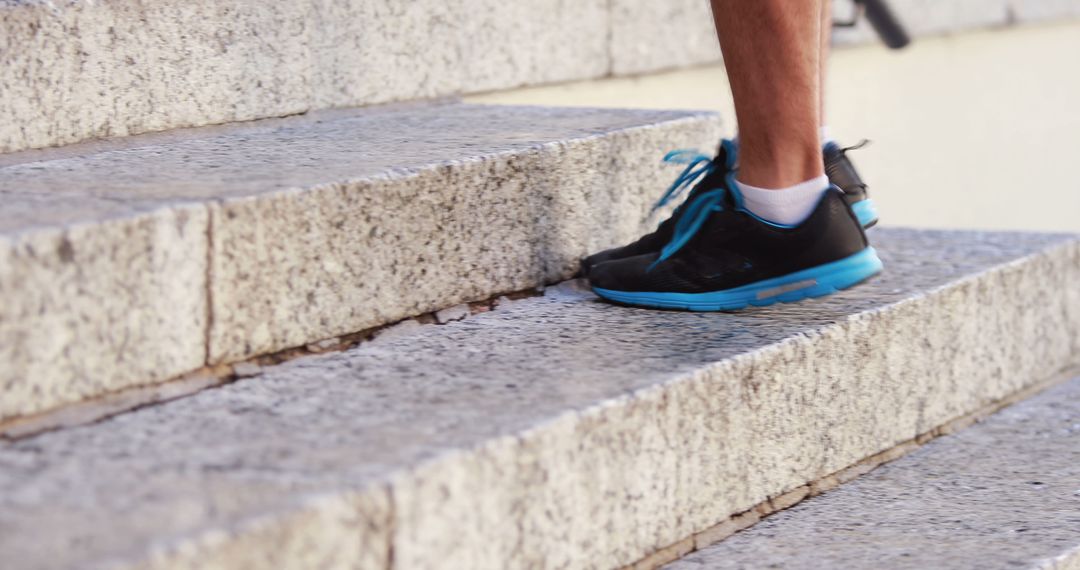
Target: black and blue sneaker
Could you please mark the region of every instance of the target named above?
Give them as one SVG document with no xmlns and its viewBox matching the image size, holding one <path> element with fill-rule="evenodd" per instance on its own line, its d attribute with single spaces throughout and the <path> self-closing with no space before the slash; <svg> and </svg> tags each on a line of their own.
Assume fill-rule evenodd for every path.
<svg viewBox="0 0 1080 570">
<path fill-rule="evenodd" d="M 835 142 L 826 143 L 823 148 L 825 172 L 831 183 L 842 190 L 844 199 L 849 205 L 863 227 L 868 229 L 878 223 L 878 213 L 873 201 L 869 198 L 866 185 L 847 156 L 848 151 L 858 149 L 865 145 L 866 140 L 859 144 L 851 147 L 842 148 Z"/>
<path fill-rule="evenodd" d="M 672 151 L 664 157 L 664 162 L 686 164 L 685 168 L 654 206 L 653 211 L 677 199 L 685 188 L 694 185 L 684 203 L 678 208 L 652 232 L 627 245 L 602 251 L 582 259 L 582 274 L 587 276 L 592 267 L 603 262 L 658 251 L 671 240 L 675 226 L 686 205 L 702 192 L 714 189 L 722 185 L 725 177 L 734 169 L 737 158 L 737 146 L 733 141 L 725 139 L 721 143 L 716 157 L 711 159 L 707 156 L 686 150 Z M 845 200 L 855 213 L 864 228 L 868 228 L 878 223 L 878 216 L 875 206 L 868 196 L 867 187 L 846 155 L 847 151 L 863 147 L 864 143 L 851 147 L 843 148 L 831 141 L 823 147 L 825 170 L 830 182 L 841 190 Z"/>
<path fill-rule="evenodd" d="M 602 262 L 592 267 L 588 277 L 594 291 L 603 298 L 622 304 L 656 308 L 702 311 L 723 311 L 823 296 L 854 285 L 880 272 L 883 265 L 868 241 L 861 225 L 839 189 L 832 187 L 825 193 L 812 214 L 798 226 L 784 226 L 765 221 L 745 209 L 733 183 L 734 173 L 729 173 L 721 187 L 700 193 L 687 203 L 673 230 L 673 238 L 661 250 Z"/>
</svg>

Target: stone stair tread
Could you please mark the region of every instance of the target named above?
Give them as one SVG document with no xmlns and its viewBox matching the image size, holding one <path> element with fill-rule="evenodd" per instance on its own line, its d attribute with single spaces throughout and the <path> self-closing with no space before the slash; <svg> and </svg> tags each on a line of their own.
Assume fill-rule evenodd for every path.
<svg viewBox="0 0 1080 570">
<path fill-rule="evenodd" d="M 0 197 L 6 205 L 0 212 L 0 233 L 13 234 L 40 226 L 87 222 L 179 203 L 240 199 L 265 194 L 298 190 L 367 178 L 400 177 L 410 173 L 501 154 L 529 152 L 541 146 L 598 136 L 658 122 L 703 116 L 702 112 L 489 105 L 446 103 L 391 106 L 312 114 L 309 120 L 276 120 L 192 130 L 185 136 L 151 135 L 106 145 L 84 145 L 92 151 L 81 155 L 70 149 L 29 152 L 5 156 L 0 166 Z"/>
<path fill-rule="evenodd" d="M 751 568 L 807 569 L 884 567 L 895 569 L 938 569 L 1076 568 L 1080 560 L 1080 376 L 997 413 L 980 424 L 932 442 L 917 451 L 837 489 L 770 516 L 749 529 L 664 567 L 668 570 Z"/>
<path fill-rule="evenodd" d="M 571 283 L 492 312 L 363 344 L 345 352 L 302 358 L 264 369 L 259 376 L 89 425 L 0 445 L 0 557 L 23 569 L 85 566 L 172 568 L 230 566 L 388 568 L 392 552 L 394 568 L 528 566 L 606 567 L 630 563 L 765 499 L 845 467 L 1017 391 L 1075 361 L 1080 293 L 1063 286 L 1080 271 L 1080 241 L 1067 235 L 881 229 L 873 234 L 887 272 L 861 286 L 818 300 L 729 314 L 648 311 L 611 306 Z"/>
<path fill-rule="evenodd" d="M 566 279 L 574 273 L 580 256 L 639 234 L 650 202 L 676 174 L 659 159 L 673 146 L 710 147 L 720 138 L 718 116 L 707 112 L 496 106 L 442 102 L 328 111 L 297 117 L 189 130 L 0 156 L 0 297 L 10 301 L 0 307 L 0 386 L 7 386 L 0 404 L 0 422 L 20 419 L 123 390 L 155 384 L 209 366 L 231 363 L 377 327 L 429 312 Z"/>
</svg>

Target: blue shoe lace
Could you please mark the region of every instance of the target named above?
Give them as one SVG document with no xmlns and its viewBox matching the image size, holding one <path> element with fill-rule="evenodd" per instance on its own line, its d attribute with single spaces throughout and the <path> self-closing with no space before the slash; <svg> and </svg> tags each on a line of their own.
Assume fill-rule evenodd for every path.
<svg viewBox="0 0 1080 570">
<path fill-rule="evenodd" d="M 712 213 L 723 210 L 724 199 L 734 174 L 733 172 L 737 147 L 733 141 L 725 140 L 721 142 L 725 150 L 726 161 L 725 168 L 729 171 L 721 187 L 704 192 L 679 206 L 674 214 L 677 218 L 672 238 L 662 249 L 659 258 L 650 265 L 649 270 L 678 252 L 701 228 Z M 688 165 L 653 207 L 653 211 L 669 203 L 703 176 L 715 170 L 715 163 L 711 158 L 697 151 L 684 149 L 669 152 L 664 158 L 664 162 Z"/>
<path fill-rule="evenodd" d="M 663 158 L 663 162 L 673 164 L 686 164 L 685 168 L 660 198 L 652 207 L 651 212 L 658 210 L 677 198 L 681 193 L 694 184 L 702 177 L 713 171 L 715 167 L 712 158 L 692 149 L 681 149 L 668 152 Z"/>
<path fill-rule="evenodd" d="M 654 205 L 650 212 L 654 212 L 675 200 L 684 191 L 695 184 L 699 179 L 715 170 L 716 166 L 713 159 L 693 149 L 681 149 L 668 152 L 663 158 L 663 162 L 667 163 L 687 165 L 682 172 Z M 724 167 L 728 170 L 734 169 L 737 151 L 737 145 L 733 140 L 725 139 L 721 141 L 725 161 Z M 677 214 L 685 204 L 676 210 Z"/>
</svg>

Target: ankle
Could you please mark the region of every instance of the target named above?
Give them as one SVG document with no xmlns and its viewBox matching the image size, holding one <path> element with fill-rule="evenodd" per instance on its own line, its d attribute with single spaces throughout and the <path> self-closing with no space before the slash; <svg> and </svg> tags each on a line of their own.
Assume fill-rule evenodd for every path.
<svg viewBox="0 0 1080 570">
<path fill-rule="evenodd" d="M 739 181 L 752 186 L 769 189 L 779 189 L 789 187 L 824 175 L 822 151 L 819 143 L 796 149 L 761 148 L 741 149 L 739 169 L 737 177 Z"/>
</svg>

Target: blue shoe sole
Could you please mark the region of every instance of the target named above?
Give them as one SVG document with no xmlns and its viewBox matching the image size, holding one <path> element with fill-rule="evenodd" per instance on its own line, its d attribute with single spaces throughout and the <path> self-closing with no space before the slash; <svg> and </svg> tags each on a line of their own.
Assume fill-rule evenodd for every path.
<svg viewBox="0 0 1080 570">
<path fill-rule="evenodd" d="M 855 285 L 880 272 L 884 266 L 873 247 L 868 247 L 863 251 L 843 259 L 789 274 L 726 290 L 702 293 L 628 292 L 593 287 L 593 291 L 602 298 L 622 304 L 663 309 L 679 309 L 695 311 L 727 311 L 741 309 L 750 306 L 767 306 L 777 302 L 791 303 L 808 298 L 821 297 Z"/>
<path fill-rule="evenodd" d="M 878 212 L 872 200 L 868 198 L 855 203 L 851 206 L 852 210 L 860 224 L 865 228 L 873 227 L 878 221 Z"/>
</svg>

